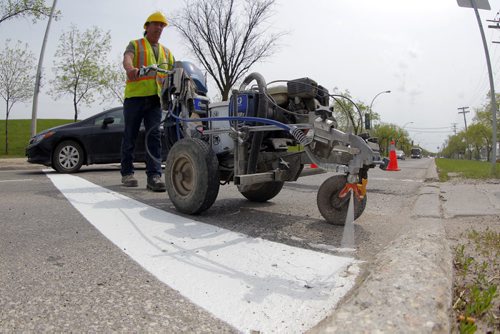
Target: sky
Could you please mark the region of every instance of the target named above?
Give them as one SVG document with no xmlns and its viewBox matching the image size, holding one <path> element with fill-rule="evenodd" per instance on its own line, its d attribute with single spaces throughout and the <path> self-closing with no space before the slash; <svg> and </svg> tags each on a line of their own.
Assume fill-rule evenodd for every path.
<svg viewBox="0 0 500 334">
<path fill-rule="evenodd" d="M 455 130 L 464 130 L 464 117 L 457 108 L 467 106 L 470 111 L 466 116 L 467 124 L 471 124 L 476 110 L 488 103 L 489 82 L 484 50 L 476 17 L 472 9 L 458 7 L 456 0 L 322 0 L 277 0 L 267 31 L 287 31 L 286 35 L 281 39 L 278 51 L 264 62 L 256 64 L 250 71 L 261 73 L 267 81 L 295 79 L 305 77 L 311 78 L 332 92 L 334 88 L 349 91 L 354 100 L 369 106 L 373 100 L 373 112 L 380 114 L 381 122 L 396 124 L 408 131 L 415 144 L 435 153 Z M 184 6 L 184 1 L 133 0 L 57 0 L 57 7 L 62 13 L 62 18 L 52 22 L 43 64 L 45 85 L 41 90 L 38 105 L 38 118 L 58 118 L 73 119 L 73 107 L 69 97 L 55 100 L 47 94 L 49 81 L 53 76 L 54 55 L 59 41 L 59 36 L 74 23 L 81 32 L 95 25 L 111 34 L 112 44 L 111 59 L 119 61 L 129 40 L 142 37 L 144 20 L 154 11 L 161 10 L 169 17 Z M 34 24 L 28 19 L 16 19 L 0 23 L 0 44 L 7 40 L 27 42 L 30 49 L 38 60 L 47 20 Z M 491 41 L 500 41 L 500 29 L 489 29 L 487 20 L 495 20 L 500 9 L 500 0 L 489 0 L 491 10 L 479 10 L 488 44 L 496 88 L 500 82 L 500 45 Z M 197 63 L 173 26 L 164 30 L 160 41 L 173 52 L 177 60 L 187 60 Z M 90 106 L 82 105 L 79 119 L 84 119 L 114 105 L 108 101 Z M 9 119 L 31 118 L 32 101 L 15 105 Z M 0 100 L 0 117 L 5 118 L 5 103 Z M 209 96 L 217 96 L 214 85 L 209 83 Z M 376 95 L 388 89 L 392 92 Z"/>
</svg>

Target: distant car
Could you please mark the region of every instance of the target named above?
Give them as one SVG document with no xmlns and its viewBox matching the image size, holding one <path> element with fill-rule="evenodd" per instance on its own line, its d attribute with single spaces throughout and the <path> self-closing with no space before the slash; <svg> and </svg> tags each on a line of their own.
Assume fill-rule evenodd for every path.
<svg viewBox="0 0 500 334">
<path fill-rule="evenodd" d="M 405 160 L 406 157 L 404 151 L 400 150 L 396 150 L 396 153 L 397 159 Z"/>
<path fill-rule="evenodd" d="M 26 148 L 26 154 L 28 162 L 50 166 L 60 173 L 73 173 L 78 171 L 82 165 L 113 163 L 119 163 L 121 159 L 121 144 L 124 128 L 123 107 L 116 107 L 102 112 L 79 122 L 67 124 L 42 131 L 31 138 L 29 144 Z M 142 125 L 136 144 L 135 157 L 135 162 L 144 162 L 146 157 L 145 146 L 145 129 Z M 166 149 L 163 147 L 163 160 L 166 156 Z"/>
</svg>

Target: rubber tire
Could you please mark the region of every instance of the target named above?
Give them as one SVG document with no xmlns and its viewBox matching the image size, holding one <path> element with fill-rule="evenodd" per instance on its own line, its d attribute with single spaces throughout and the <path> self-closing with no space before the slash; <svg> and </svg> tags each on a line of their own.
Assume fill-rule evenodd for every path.
<svg viewBox="0 0 500 334">
<path fill-rule="evenodd" d="M 242 195 L 252 202 L 265 202 L 273 198 L 278 195 L 284 185 L 284 181 L 272 181 L 274 182 L 269 182 L 254 184 L 250 186 L 238 186 L 238 189 Z"/>
<path fill-rule="evenodd" d="M 216 200 L 220 186 L 218 174 L 218 160 L 214 152 L 207 143 L 199 139 L 189 138 L 185 138 L 175 143 L 170 150 L 167 157 L 165 171 L 165 181 L 168 194 L 175 207 L 179 212 L 192 215 L 200 213 L 210 208 Z"/>
<path fill-rule="evenodd" d="M 80 169 L 83 164 L 84 160 L 84 151 L 80 144 L 75 141 L 71 140 L 67 140 L 58 144 L 53 152 L 52 159 L 52 166 L 57 172 L 64 173 L 75 173 Z"/>
<path fill-rule="evenodd" d="M 317 196 L 317 202 L 318 208 L 321 214 L 329 224 L 344 226 L 345 224 L 348 208 L 350 198 L 350 194 L 341 199 L 338 196 L 340 192 L 344 187 L 347 181 L 347 177 L 344 175 L 334 175 L 323 182 L 318 191 Z M 366 206 L 367 198 L 366 193 L 361 201 L 355 196 L 353 196 L 354 208 L 354 218 L 355 220 L 360 217 Z"/>
</svg>

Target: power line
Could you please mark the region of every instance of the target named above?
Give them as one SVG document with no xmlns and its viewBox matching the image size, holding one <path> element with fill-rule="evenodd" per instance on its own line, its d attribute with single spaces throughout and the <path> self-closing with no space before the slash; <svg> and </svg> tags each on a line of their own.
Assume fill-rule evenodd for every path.
<svg viewBox="0 0 500 334">
<path fill-rule="evenodd" d="M 407 127 L 407 129 L 420 130 L 433 130 L 446 129 L 450 128 L 450 126 L 447 126 L 443 127 Z"/>
</svg>

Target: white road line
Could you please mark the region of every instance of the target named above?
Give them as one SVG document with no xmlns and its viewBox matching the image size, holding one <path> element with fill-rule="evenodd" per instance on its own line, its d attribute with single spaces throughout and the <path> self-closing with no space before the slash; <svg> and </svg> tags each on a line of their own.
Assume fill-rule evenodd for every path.
<svg viewBox="0 0 500 334">
<path fill-rule="evenodd" d="M 397 182 L 398 181 L 402 182 L 417 183 L 423 183 L 424 181 L 425 180 L 413 179 L 401 179 L 389 178 L 375 177 L 371 177 L 373 178 L 369 178 L 369 180 L 387 181 Z"/>
<path fill-rule="evenodd" d="M 17 182 L 28 182 L 34 180 L 32 179 L 12 179 L 10 180 L 0 180 L 0 183 Z"/>
<path fill-rule="evenodd" d="M 352 287 L 359 270 L 358 264 L 353 258 L 336 256 L 299 248 L 248 236 L 182 217 L 157 209 L 72 175 L 49 173 L 48 176 L 75 208 L 104 235 L 133 259 L 159 279 L 195 303 L 246 334 L 252 330 L 263 332 L 302 333 L 316 324 L 329 314 L 336 304 Z"/>
</svg>

